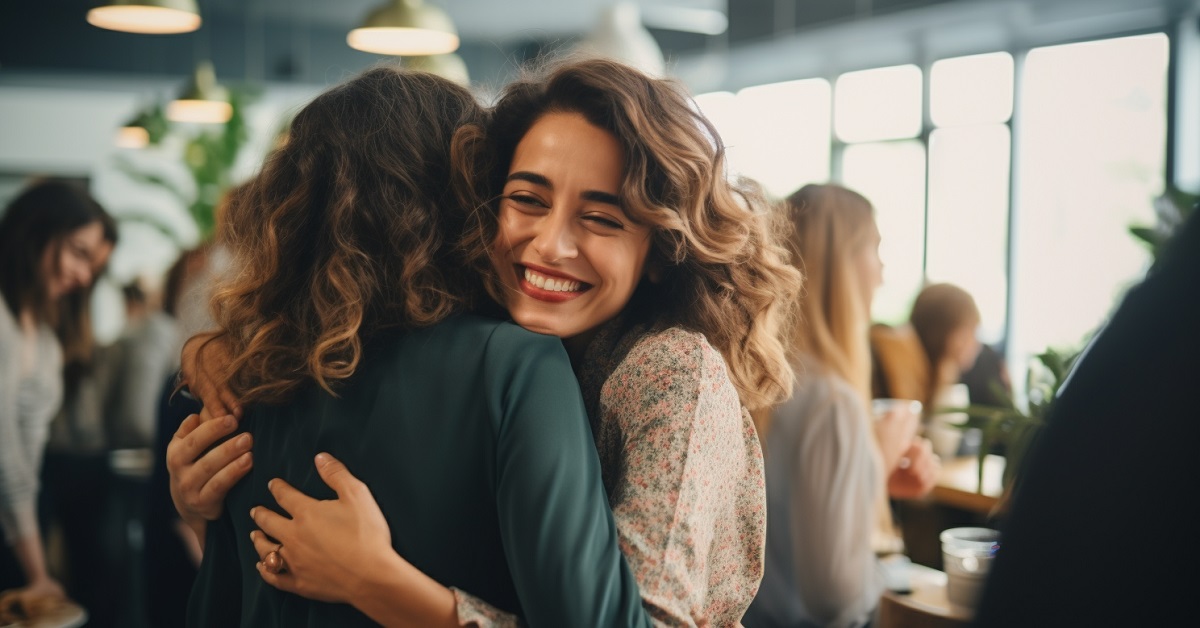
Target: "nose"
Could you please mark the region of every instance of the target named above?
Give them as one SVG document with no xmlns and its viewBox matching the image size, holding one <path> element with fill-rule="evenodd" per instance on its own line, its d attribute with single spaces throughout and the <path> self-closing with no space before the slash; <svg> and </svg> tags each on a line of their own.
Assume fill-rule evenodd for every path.
<svg viewBox="0 0 1200 628">
<path fill-rule="evenodd" d="M 94 275 L 93 269 L 86 263 L 81 263 L 76 265 L 74 271 L 70 276 L 70 284 L 69 289 L 74 290 L 86 288 L 90 285 Z"/>
<path fill-rule="evenodd" d="M 554 262 L 575 257 L 577 253 L 577 248 L 573 226 L 573 222 L 567 211 L 551 211 L 538 223 L 537 232 L 531 243 L 533 249 L 545 262 Z"/>
</svg>

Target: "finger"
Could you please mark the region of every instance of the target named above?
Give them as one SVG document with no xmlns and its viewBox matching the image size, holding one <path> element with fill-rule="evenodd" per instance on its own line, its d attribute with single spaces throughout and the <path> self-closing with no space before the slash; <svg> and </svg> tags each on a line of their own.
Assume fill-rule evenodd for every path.
<svg viewBox="0 0 1200 628">
<path fill-rule="evenodd" d="M 207 449 L 217 440 L 231 432 L 235 429 L 236 423 L 231 420 L 226 421 L 218 420 L 202 423 L 199 415 L 193 414 L 185 419 L 168 445 L 167 456 L 167 466 L 174 473 L 191 464 Z"/>
<path fill-rule="evenodd" d="M 282 546 L 268 538 L 266 534 L 259 530 L 255 530 L 251 532 L 251 539 L 255 550 L 261 562 L 267 554 L 272 551 L 276 551 Z"/>
<path fill-rule="evenodd" d="M 251 517 L 262 532 L 278 541 L 282 545 L 286 545 L 288 534 L 288 525 L 291 520 L 275 512 L 269 508 L 261 506 L 255 506 L 250 512 Z"/>
<path fill-rule="evenodd" d="M 200 491 L 200 499 L 207 503 L 214 503 L 223 500 L 228 493 L 251 469 L 253 465 L 252 455 L 251 451 L 245 451 L 227 464 L 220 467 L 202 487 Z"/>
<path fill-rule="evenodd" d="M 275 498 L 277 502 L 283 511 L 293 516 L 308 505 L 317 501 L 293 487 L 285 481 L 279 478 L 274 478 L 268 482 L 268 489 Z"/>
<path fill-rule="evenodd" d="M 315 459 L 316 467 L 321 478 L 329 487 L 333 489 L 340 499 L 358 493 L 366 488 L 364 484 L 350 472 L 343 463 L 327 453 L 318 453 Z"/>
<path fill-rule="evenodd" d="M 248 433 L 243 433 L 214 446 L 195 461 L 189 474 L 196 478 L 203 478 L 203 482 L 207 483 L 221 471 L 251 449 L 253 442 L 252 436 Z M 209 446 L 224 435 L 219 432 L 206 444 Z M 222 420 L 233 421 L 232 417 L 226 417 Z"/>
<path fill-rule="evenodd" d="M 243 415 L 243 411 L 237 399 L 231 390 L 227 388 L 222 388 L 217 392 L 218 397 L 227 409 L 229 413 L 240 419 Z"/>
<path fill-rule="evenodd" d="M 256 563 L 256 568 L 262 579 L 268 584 L 282 591 L 296 593 L 293 583 L 293 581 L 288 572 L 277 574 L 267 570 L 264 563 L 261 560 Z"/>
<path fill-rule="evenodd" d="M 203 421 L 199 415 L 195 414 L 189 414 L 182 423 L 181 422 L 174 435 L 173 438 L 182 439 L 184 438 L 199 426 Z"/>
</svg>

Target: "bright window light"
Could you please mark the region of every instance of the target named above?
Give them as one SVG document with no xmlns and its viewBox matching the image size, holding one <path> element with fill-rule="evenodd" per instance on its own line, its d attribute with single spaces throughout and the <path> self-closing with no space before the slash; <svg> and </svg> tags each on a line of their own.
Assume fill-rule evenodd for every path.
<svg viewBox="0 0 1200 628">
<path fill-rule="evenodd" d="M 939 60 L 933 64 L 930 74 L 930 99 L 931 117 L 934 124 L 940 127 L 970 124 L 1004 123 L 1012 116 L 1014 68 L 1012 55 L 1002 52 Z"/>
<path fill-rule="evenodd" d="M 830 176 L 831 104 L 831 86 L 825 79 L 810 79 L 757 86 L 741 90 L 736 98 L 742 121 L 741 173 L 760 182 L 769 194 L 782 199 L 806 184 L 827 182 Z"/>
<path fill-rule="evenodd" d="M 1099 327 L 1129 286 L 1143 277 L 1149 261 L 1147 250 L 1128 233 L 1131 223 L 1153 224 L 1152 200 L 1164 189 L 1168 39 L 1163 33 L 1033 49 L 1025 65 L 1017 143 L 1018 180 L 1014 311 L 1012 347 L 1015 362 L 1049 347 L 1075 347 Z"/>
<path fill-rule="evenodd" d="M 975 298 L 981 314 L 980 338 L 986 343 L 995 343 L 1003 338 L 1006 312 L 1009 181 L 1011 145 L 1009 127 L 1003 124 L 936 129 L 931 135 L 929 146 L 929 187 L 926 274 L 930 282 L 950 282 L 966 290 Z"/>
<path fill-rule="evenodd" d="M 834 93 L 835 101 L 835 129 L 838 137 L 845 142 L 857 142 L 911 138 L 920 134 L 922 122 L 922 71 L 912 64 L 845 73 L 837 79 Z"/>
<path fill-rule="evenodd" d="M 873 320 L 895 324 L 907 320 L 912 301 L 921 285 L 924 241 L 925 173 L 925 149 L 920 141 L 900 141 L 896 142 L 857 144 L 847 147 L 843 155 L 843 184 L 864 195 L 872 202 L 881 236 L 880 255 L 884 265 L 884 282 L 875 295 L 872 311 Z"/>
</svg>

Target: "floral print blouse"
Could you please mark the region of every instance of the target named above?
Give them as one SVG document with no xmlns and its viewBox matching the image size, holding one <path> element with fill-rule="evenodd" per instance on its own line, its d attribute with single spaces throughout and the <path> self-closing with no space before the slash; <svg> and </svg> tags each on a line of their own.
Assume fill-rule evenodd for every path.
<svg viewBox="0 0 1200 628">
<path fill-rule="evenodd" d="M 765 490 L 762 452 L 749 414 L 741 405 L 721 355 L 701 334 L 676 328 L 648 332 L 644 327 L 626 328 L 619 319 L 602 328 L 587 349 L 578 374 L 600 458 L 604 483 L 620 536 L 621 549 L 637 579 L 645 608 L 657 624 L 667 626 L 737 626 L 757 591 L 762 577 L 765 536 Z M 496 626 L 517 624 L 517 619 L 499 612 L 477 598 L 455 590 L 462 625 Z"/>
</svg>

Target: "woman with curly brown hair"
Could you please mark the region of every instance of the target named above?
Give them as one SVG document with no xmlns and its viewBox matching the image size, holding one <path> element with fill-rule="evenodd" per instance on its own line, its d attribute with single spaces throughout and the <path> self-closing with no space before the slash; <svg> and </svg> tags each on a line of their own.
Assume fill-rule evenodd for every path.
<svg viewBox="0 0 1200 628">
<path fill-rule="evenodd" d="M 485 113 L 467 90 L 433 75 L 383 67 L 370 70 L 318 96 L 295 116 L 286 145 L 275 151 L 251 182 L 232 196 L 221 235 L 233 256 L 234 275 L 215 294 L 216 346 L 227 348 L 229 384 L 249 408 L 236 435 L 207 450 L 237 426 L 230 416 L 202 422 L 197 414 L 185 420 L 166 452 L 174 483 L 189 464 L 217 464 L 225 475 L 251 474 L 231 489 L 211 522 L 182 506 L 183 517 L 204 538 L 204 557 L 188 607 L 189 626 L 457 625 L 454 586 L 471 590 L 505 609 L 546 625 L 640 625 L 648 623 L 634 578 L 622 557 L 578 390 L 562 343 L 504 321 L 468 314 L 483 293 L 479 277 L 466 266 L 457 250 L 473 191 L 454 162 L 451 137 L 462 124 L 482 124 Z M 285 482 L 339 506 L 369 499 L 382 534 L 364 528 L 340 538 L 346 568 L 326 567 L 342 588 L 307 600 L 269 586 L 258 575 L 253 506 L 277 503 L 303 523 L 329 509 L 306 514 L 285 496 L 271 497 Z M 299 544 L 283 534 L 273 556 L 303 569 Z M 379 575 L 406 574 L 415 585 L 392 594 Z M 351 478 L 334 456 L 346 461 L 362 480 Z M 359 568 L 370 560 L 383 560 L 379 571 Z M 200 490 L 213 491 L 223 478 L 215 477 Z M 379 594 L 388 608 L 363 597 Z"/>
<path fill-rule="evenodd" d="M 582 387 L 624 553 L 638 579 L 645 608 L 656 623 L 672 625 L 735 625 L 754 595 L 761 577 L 765 519 L 761 451 L 747 409 L 765 407 L 787 395 L 792 376 L 778 334 L 801 282 L 775 238 L 764 202 L 754 193 L 726 182 L 720 137 L 677 86 L 606 60 L 564 62 L 543 78 L 520 81 L 506 88 L 487 126 L 465 126 L 458 137 L 477 148 L 481 174 L 497 196 L 473 214 L 465 245 L 490 292 L 522 327 L 562 338 Z M 256 519 L 286 550 L 287 572 L 264 571 L 264 579 L 282 589 L 320 598 L 340 591 L 337 574 L 353 565 L 337 541 L 380 522 L 368 505 L 358 501 L 321 520 L 291 521 L 261 508 Z M 459 593 L 458 620 L 483 624 L 514 619 L 477 598 Z M 275 496 L 294 503 L 307 503 L 288 487 L 276 483 Z M 279 546 L 259 535 L 256 549 L 264 559 Z M 412 578 L 396 573 L 395 590 L 412 589 Z M 390 558 L 378 560 L 370 569 L 384 571 Z M 371 553 L 392 554 L 376 540 Z M 524 620 L 536 623 L 527 604 Z"/>
</svg>

